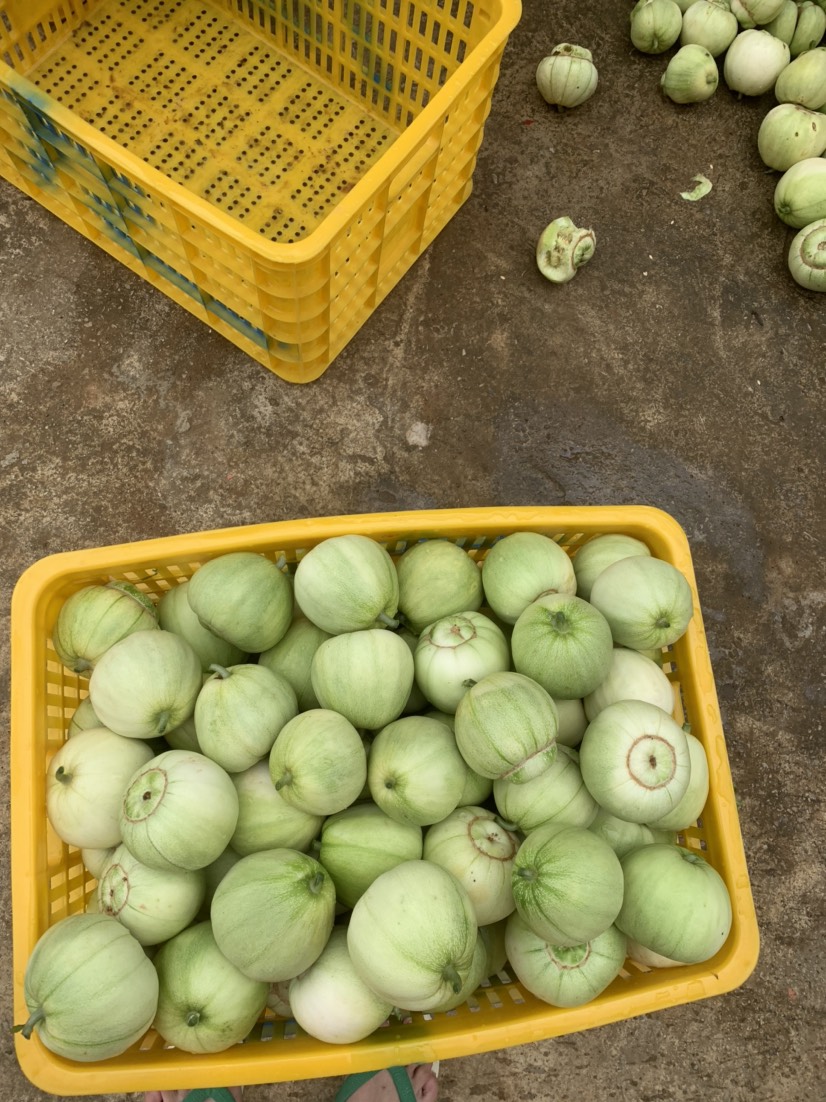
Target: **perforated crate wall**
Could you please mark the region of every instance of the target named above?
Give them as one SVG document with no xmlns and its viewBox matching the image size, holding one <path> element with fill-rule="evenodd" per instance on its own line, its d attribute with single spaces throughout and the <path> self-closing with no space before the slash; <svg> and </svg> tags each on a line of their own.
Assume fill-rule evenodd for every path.
<svg viewBox="0 0 826 1102">
<path fill-rule="evenodd" d="M 467 198 L 505 42 L 521 11 L 517 0 L 90 0 L 0 0 L 0 173 L 283 378 L 306 382 L 321 374 Z"/>
</svg>

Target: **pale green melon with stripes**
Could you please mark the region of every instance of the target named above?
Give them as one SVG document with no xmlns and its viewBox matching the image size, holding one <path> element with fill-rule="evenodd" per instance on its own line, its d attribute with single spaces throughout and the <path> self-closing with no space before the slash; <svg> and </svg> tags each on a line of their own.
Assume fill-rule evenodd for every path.
<svg viewBox="0 0 826 1102">
<path fill-rule="evenodd" d="M 137 859 L 153 868 L 194 870 L 206 867 L 223 852 L 235 829 L 238 817 L 238 797 L 230 776 L 216 763 L 202 754 L 180 750 L 169 750 L 154 758 L 134 774 L 124 794 L 120 822 L 123 841 Z"/>
<path fill-rule="evenodd" d="M 204 903 L 204 910 L 208 913 L 216 889 L 218 885 L 229 870 L 241 859 L 241 855 L 229 845 L 215 860 L 203 870 L 206 889 Z"/>
<path fill-rule="evenodd" d="M 516 909 L 528 926 L 542 939 L 554 945 L 571 946 L 585 943 L 608 929 L 616 919 L 623 902 L 623 874 L 619 859 L 607 843 L 586 829 L 557 823 L 548 823 L 529 833 L 516 855 L 513 873 L 513 892 Z"/>
<path fill-rule="evenodd" d="M 522 784 L 515 784 L 507 780 L 493 781 L 494 800 L 499 813 L 505 821 L 525 834 L 547 822 L 554 821 L 587 828 L 598 814 L 598 805 L 585 786 L 579 767 L 577 751 L 560 744 L 556 758 L 550 767 L 537 777 Z"/>
<path fill-rule="evenodd" d="M 306 711 L 321 706 L 312 686 L 311 673 L 312 662 L 317 649 L 331 636 L 301 614 L 293 620 L 282 639 L 275 645 L 259 655 L 258 664 L 285 677 L 295 691 L 300 711 Z"/>
<path fill-rule="evenodd" d="M 395 564 L 387 551 L 376 541 L 357 533 L 327 538 L 320 542 L 299 561 L 295 575 L 295 599 L 303 614 L 320 628 L 332 635 L 374 627 L 398 626 L 395 616 L 398 609 L 399 587 Z"/>
<path fill-rule="evenodd" d="M 95 713 L 88 695 L 80 703 L 72 714 L 67 732 L 67 737 L 71 738 L 82 731 L 94 728 L 99 728 L 103 726 Z"/>
<path fill-rule="evenodd" d="M 159 985 L 155 969 L 140 944 L 125 927 L 110 916 L 97 913 L 68 916 L 47 930 L 37 942 L 27 964 L 24 981 L 24 998 L 30 1014 L 28 1022 L 14 1027 L 28 1040 L 34 1031 L 48 1050 L 73 1061 L 94 1062 L 118 1056 L 138 1041 L 150 1026 L 156 1013 Z"/>
<path fill-rule="evenodd" d="M 89 682 L 89 696 L 92 706 L 102 725 L 126 737 L 149 739 L 164 735 L 178 726 L 193 714 L 196 700 L 202 684 L 202 672 L 199 659 L 186 641 L 173 633 L 159 629 L 134 632 L 110 647 L 98 661 Z"/>
<path fill-rule="evenodd" d="M 555 699 L 559 718 L 559 727 L 557 733 L 557 744 L 574 748 L 578 746 L 588 725 L 588 721 L 582 699 Z"/>
<path fill-rule="evenodd" d="M 216 943 L 221 951 L 238 969 L 251 978 L 271 983 L 294 978 L 311 965 L 323 951 L 333 926 L 335 907 L 335 890 L 332 880 L 320 864 L 311 856 L 286 848 L 277 848 L 245 856 L 228 871 L 217 887 L 212 901 L 211 920 Z"/>
<path fill-rule="evenodd" d="M 271 778 L 282 798 L 292 806 L 311 815 L 325 816 L 335 814 L 353 803 L 362 792 L 367 776 L 367 756 L 361 736 L 347 718 L 330 709 L 319 708 L 298 714 L 283 727 L 273 745 L 268 761 Z"/>
<path fill-rule="evenodd" d="M 670 562 L 646 556 L 631 556 L 614 563 L 601 572 L 592 587 L 590 601 L 608 620 L 613 638 L 617 644 L 637 650 L 666 647 L 680 639 L 686 631 L 693 615 L 693 596 L 691 586 L 682 572 Z"/>
<path fill-rule="evenodd" d="M 534 995 L 553 1006 L 574 1007 L 583 1005 L 595 998 L 620 974 L 626 955 L 626 936 L 614 925 L 584 944 L 569 946 L 553 945 L 534 933 L 517 912 L 508 918 L 505 936 L 508 959 L 520 983 Z"/>
<path fill-rule="evenodd" d="M 380 1027 L 392 1010 L 392 1004 L 374 993 L 361 978 L 353 966 L 347 946 L 347 932 L 345 927 L 336 927 L 318 959 L 303 973 L 292 980 L 289 987 L 288 1000 L 290 1012 L 300 1027 L 311 1036 L 329 1044 L 349 1044 L 363 1039 Z"/>
<path fill-rule="evenodd" d="M 469 687 L 490 673 L 505 671 L 510 668 L 510 650 L 504 634 L 492 620 L 478 612 L 468 611 L 460 614 L 452 614 L 428 625 L 420 636 L 414 655 L 416 680 L 428 701 L 436 708 L 448 714 L 455 713 L 457 706 Z"/>
<path fill-rule="evenodd" d="M 160 626 L 164 629 L 180 636 L 188 642 L 198 656 L 203 670 L 207 671 L 214 662 L 222 666 L 231 666 L 244 662 L 247 656 L 246 652 L 211 631 L 203 625 L 192 608 L 188 595 L 189 580 L 185 580 L 163 594 L 158 605 L 158 615 Z"/>
<path fill-rule="evenodd" d="M 212 667 L 212 675 L 206 680 L 196 701 L 194 715 L 197 740 L 201 751 L 230 773 L 243 772 L 268 755 L 280 730 L 299 712 L 296 694 L 285 677 L 257 664 L 244 663 L 226 668 L 216 663 Z"/>
<path fill-rule="evenodd" d="M 620 859 L 627 853 L 640 846 L 651 844 L 656 840 L 653 831 L 646 825 L 627 821 L 613 815 L 600 807 L 588 829 L 607 842 Z"/>
<path fill-rule="evenodd" d="M 477 950 L 477 925 L 472 904 L 465 890 L 451 873 L 428 861 L 412 860 L 401 864 L 378 877 L 357 902 L 350 917 L 347 941 L 351 959 L 358 974 L 375 993 L 393 1005 L 408 1010 L 428 1011 L 438 1007 L 461 992 L 472 968 Z"/>
<path fill-rule="evenodd" d="M 597 688 L 584 698 L 583 705 L 588 722 L 593 720 L 605 707 L 620 700 L 636 699 L 646 701 L 657 706 L 670 714 L 674 709 L 674 689 L 660 664 L 641 652 L 622 647 L 615 647 L 612 652 L 610 668 L 606 677 Z"/>
<path fill-rule="evenodd" d="M 316 652 L 312 662 L 311 673 L 312 686 L 322 708 L 333 710 L 344 716 L 356 727 L 377 730 L 396 719 L 402 714 L 414 683 L 414 658 L 406 642 L 394 633 L 380 629 L 367 629 L 337 635 L 323 642 Z"/>
<path fill-rule="evenodd" d="M 382 729 L 372 743 L 368 763 L 368 782 L 371 798 L 387 815 L 399 822 L 425 826 L 439 822 L 457 807 L 466 782 L 467 772 L 453 734 L 447 726 L 438 720 L 423 716 L 408 716 L 395 721 Z"/>
<path fill-rule="evenodd" d="M 104 727 L 82 730 L 62 745 L 50 760 L 46 773 L 46 811 L 50 824 L 62 840 L 77 847 L 100 848 L 113 847 L 121 841 L 120 811 L 124 791 L 135 771 L 152 759 L 153 750 L 142 740 L 125 738 Z"/>
<path fill-rule="evenodd" d="M 189 1053 L 206 1053 L 221 1052 L 244 1040 L 266 1005 L 270 985 L 246 976 L 227 959 L 218 947 L 209 922 L 204 921 L 181 932 L 164 944 L 153 960 L 160 981 L 157 1015 L 153 1025 L 161 1037 L 176 1048 Z"/>
<path fill-rule="evenodd" d="M 579 748 L 581 772 L 586 785 L 594 798 L 605 810 L 623 820 L 645 824 L 654 822 L 669 814 L 681 801 L 689 785 L 691 764 L 686 734 L 670 715 L 657 706 L 641 700 L 621 700 L 607 706 L 589 724 Z"/>
<path fill-rule="evenodd" d="M 267 849 L 284 847 L 304 851 L 318 834 L 323 822 L 322 816 L 305 812 L 287 802 L 276 788 L 271 778 L 268 760 L 262 760 L 244 771 L 231 775 L 238 795 L 239 813 L 235 830 L 230 840 L 231 847 L 241 856 Z"/>
<path fill-rule="evenodd" d="M 481 573 L 475 561 L 457 544 L 441 539 L 431 539 L 414 544 L 403 553 L 396 565 L 399 582 L 399 609 L 411 631 L 418 635 L 430 624 L 448 615 L 478 610 L 481 605 L 483 596 Z"/>
<path fill-rule="evenodd" d="M 566 552 L 550 537 L 537 532 L 515 532 L 496 542 L 485 558 L 482 570 L 482 581 L 487 602 L 500 618 L 513 625 L 527 606 L 548 593 L 575 593 L 577 584 L 572 561 Z"/>
<path fill-rule="evenodd" d="M 350 909 L 378 876 L 404 861 L 422 858 L 423 843 L 422 828 L 415 824 L 399 822 L 387 815 L 374 803 L 364 803 L 346 809 L 326 819 L 322 827 L 318 860 L 330 874 L 336 887 L 338 900 Z"/>
<path fill-rule="evenodd" d="M 203 870 L 161 869 L 148 867 L 132 855 L 122 843 L 114 851 L 101 871 L 96 895 L 100 911 L 116 918 L 145 946 L 160 944 L 178 933 L 192 922 L 204 901 L 206 889 L 206 879 Z"/>
<path fill-rule="evenodd" d="M 115 643 L 136 631 L 158 630 L 158 613 L 151 599 L 129 583 L 112 581 L 106 585 L 87 586 L 67 598 L 61 607 L 53 632 L 52 642 L 62 663 L 73 671 L 87 677 L 102 655 Z"/>
<path fill-rule="evenodd" d="M 190 580 L 187 593 L 190 605 L 203 626 L 247 654 L 255 654 L 274 646 L 286 633 L 293 616 L 293 591 L 287 576 L 277 565 L 263 555 L 252 552 L 231 552 L 212 559 L 199 568 Z"/>
<path fill-rule="evenodd" d="M 589 603 L 574 595 L 557 593 L 540 597 L 523 611 L 513 628 L 511 647 L 514 669 L 538 681 L 554 699 L 581 699 L 602 683 L 610 671 L 613 644 L 611 630 L 605 617 Z"/>
<path fill-rule="evenodd" d="M 632 851 L 623 858 L 624 898 L 616 920 L 618 926 L 628 937 L 653 953 L 681 963 L 700 963 L 714 956 L 726 941 L 732 924 L 732 907 L 726 884 L 720 875 L 700 854 L 680 846 L 655 843 Z"/>
<path fill-rule="evenodd" d="M 424 837 L 423 857 L 450 871 L 464 887 L 473 905 L 479 926 L 496 922 L 508 916 L 514 909 L 511 876 L 515 856 L 520 844 L 520 838 L 503 824 L 491 810 L 475 806 L 464 806 L 457 809 L 440 822 L 431 826 Z"/>
<path fill-rule="evenodd" d="M 191 751 L 197 753 L 201 752 L 197 737 L 194 714 L 173 730 L 168 731 L 164 737 L 168 747 L 172 749 Z"/>
<path fill-rule="evenodd" d="M 602 571 L 620 559 L 636 555 L 650 556 L 651 552 L 645 543 L 634 537 L 620 533 L 607 533 L 592 538 L 580 546 L 573 558 L 573 564 L 577 583 L 576 594 L 585 600 L 589 600 L 593 583 Z"/>
<path fill-rule="evenodd" d="M 476 773 L 493 780 L 506 778 L 518 784 L 538 776 L 553 764 L 557 753 L 556 736 L 558 721 L 556 705 L 547 692 L 533 680 L 517 672 L 499 672 L 484 677 L 467 691 L 459 703 L 455 718 L 455 735 L 458 748 L 465 761 Z"/>
</svg>

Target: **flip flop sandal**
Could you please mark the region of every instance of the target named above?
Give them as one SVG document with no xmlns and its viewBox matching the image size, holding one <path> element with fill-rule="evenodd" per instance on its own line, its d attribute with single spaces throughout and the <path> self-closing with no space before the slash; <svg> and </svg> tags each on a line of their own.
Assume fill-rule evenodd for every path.
<svg viewBox="0 0 826 1102">
<path fill-rule="evenodd" d="M 202 1089 L 195 1089 L 189 1092 L 185 1097 L 183 1102 L 206 1102 L 209 1098 L 213 1102 L 235 1102 L 234 1097 L 228 1089 L 223 1087 Z"/>
<path fill-rule="evenodd" d="M 415 1092 L 405 1067 L 396 1066 L 385 1069 L 380 1069 L 376 1071 L 356 1073 L 347 1077 L 344 1081 L 335 1097 L 334 1102 L 347 1102 L 357 1090 L 375 1077 L 382 1070 L 387 1070 L 395 1086 L 399 1102 L 417 1102 Z M 439 1062 L 437 1061 L 432 1064 L 433 1073 L 438 1077 L 439 1069 Z M 214 1102 L 220 1102 L 217 1098 Z M 188 1098 L 185 1102 L 189 1102 Z"/>
</svg>

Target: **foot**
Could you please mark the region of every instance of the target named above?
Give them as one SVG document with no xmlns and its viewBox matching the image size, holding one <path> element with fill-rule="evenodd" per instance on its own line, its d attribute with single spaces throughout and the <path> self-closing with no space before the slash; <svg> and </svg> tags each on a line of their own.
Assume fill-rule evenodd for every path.
<svg viewBox="0 0 826 1102">
<path fill-rule="evenodd" d="M 182 1102 L 191 1091 L 185 1090 L 180 1090 L 178 1091 L 148 1091 L 144 1096 L 144 1102 Z M 242 1102 L 242 1088 L 235 1087 L 227 1088 L 233 1096 L 236 1102 Z"/>
<path fill-rule="evenodd" d="M 389 1073 L 385 1070 L 377 1073 L 373 1078 L 352 1094 L 350 1102 L 398 1102 L 398 1094 Z M 430 1064 L 411 1064 L 405 1067 L 412 1084 L 417 1102 L 436 1102 L 439 1089 L 439 1082 Z"/>
<path fill-rule="evenodd" d="M 351 1102 L 397 1102 L 398 1097 L 395 1086 L 388 1072 L 382 1070 L 352 1095 Z M 406 1070 L 411 1080 L 417 1102 L 436 1102 L 439 1088 L 438 1080 L 430 1065 L 411 1064 L 407 1066 Z M 183 1091 L 150 1091 L 145 1094 L 143 1102 L 182 1102 L 189 1092 Z M 241 1102 L 242 1095 L 241 1088 L 228 1088 L 237 1102 Z"/>
</svg>

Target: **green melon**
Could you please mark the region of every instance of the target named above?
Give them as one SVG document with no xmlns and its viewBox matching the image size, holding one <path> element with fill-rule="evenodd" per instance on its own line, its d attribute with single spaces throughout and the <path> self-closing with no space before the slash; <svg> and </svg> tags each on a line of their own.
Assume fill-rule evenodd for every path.
<svg viewBox="0 0 826 1102">
<path fill-rule="evenodd" d="M 14 1028 L 28 1040 L 34 1032 L 47 1049 L 72 1061 L 97 1062 L 120 1055 L 140 1039 L 152 1024 L 158 1001 L 158 979 L 154 968 L 140 944 L 125 927 L 109 916 L 98 913 L 73 915 L 60 920 L 40 937 L 27 963 L 24 980 L 24 997 L 31 1016 L 26 1023 Z"/>
<path fill-rule="evenodd" d="M 399 609 L 411 631 L 419 636 L 426 626 L 448 615 L 480 609 L 483 595 L 480 568 L 467 552 L 454 543 L 441 539 L 429 539 L 414 544 L 403 553 L 396 564 L 399 583 Z"/>
<path fill-rule="evenodd" d="M 455 718 L 455 738 L 459 751 L 466 762 L 476 773 L 494 780 L 505 778 L 521 784 L 539 775 L 552 765 L 557 753 L 556 738 L 558 715 L 554 701 L 540 685 L 525 675 L 515 672 L 499 672 L 488 675 L 468 689 L 458 705 Z"/>
<path fill-rule="evenodd" d="M 113 581 L 105 585 L 87 586 L 70 596 L 62 605 L 53 631 L 52 642 L 62 663 L 74 672 L 87 676 L 102 655 L 115 643 L 136 631 L 158 630 L 158 616 L 156 608 L 150 598 L 129 583 Z"/>
<path fill-rule="evenodd" d="M 287 576 L 271 561 L 263 555 L 252 552 L 232 552 L 217 557 L 203 564 L 190 579 L 187 593 L 190 605 L 203 626 L 247 654 L 257 654 L 274 646 L 286 633 L 293 616 L 293 591 Z"/>
<path fill-rule="evenodd" d="M 344 716 L 357 728 L 378 729 L 400 716 L 410 695 L 414 679 L 414 659 L 405 641 L 392 632 L 379 629 L 366 629 L 333 636 L 321 644 L 312 660 L 311 675 L 312 687 L 322 707 L 333 710 Z"/>
<path fill-rule="evenodd" d="M 388 552 L 377 542 L 365 536 L 352 534 L 333 537 L 321 541 L 299 561 L 295 575 L 295 598 L 303 614 L 320 628 L 332 635 L 374 627 L 398 626 L 394 618 L 398 609 L 399 587 L 395 566 Z"/>
<path fill-rule="evenodd" d="M 228 871 L 216 889 L 211 906 L 211 921 L 216 943 L 225 957 L 248 977 L 269 983 L 295 978 L 317 959 L 326 944 L 333 926 L 335 907 L 335 889 L 329 875 L 313 857 L 285 848 L 277 848 L 245 856 Z"/>
<path fill-rule="evenodd" d="M 205 921 L 186 929 L 165 943 L 154 958 L 154 965 L 159 977 L 158 1008 L 154 1026 L 161 1037 L 177 1049 L 190 1053 L 207 1053 L 222 1052 L 244 1040 L 265 1007 L 269 990 L 267 983 L 249 978 L 233 965 L 218 948 L 209 922 Z"/>
<path fill-rule="evenodd" d="M 623 901 L 623 872 L 618 858 L 607 843 L 588 830 L 558 823 L 548 823 L 529 833 L 517 853 L 513 874 L 513 891 L 516 908 L 524 921 L 539 937 L 553 945 L 568 946 L 583 944 L 607 930 L 616 919 Z"/>
</svg>

